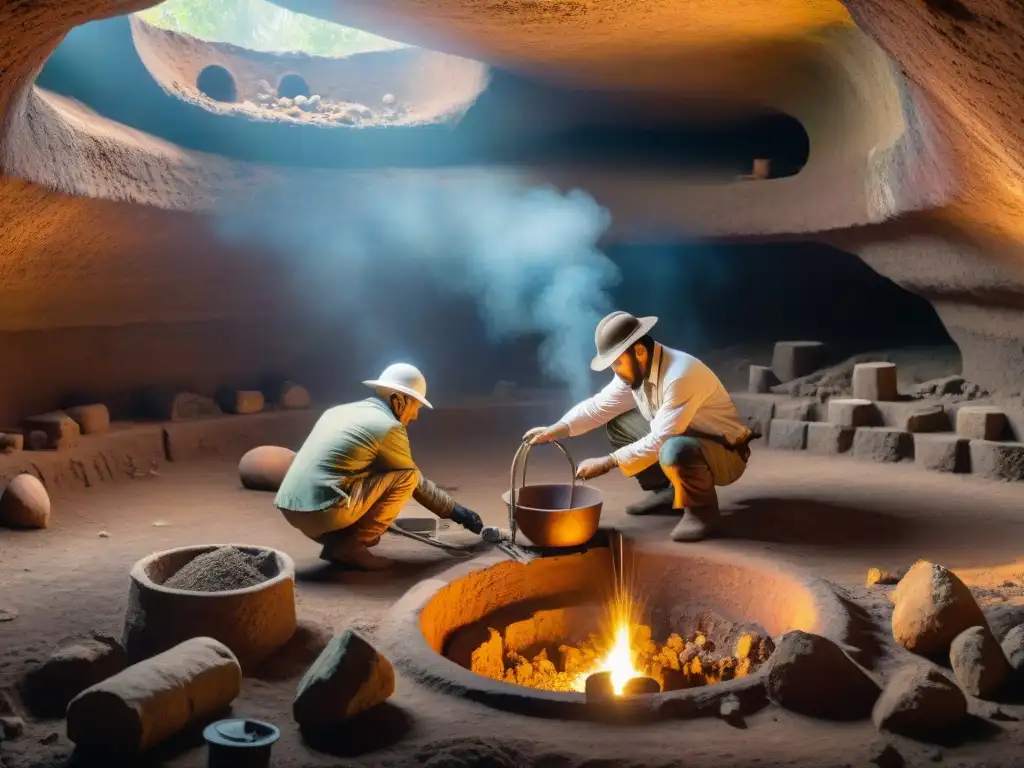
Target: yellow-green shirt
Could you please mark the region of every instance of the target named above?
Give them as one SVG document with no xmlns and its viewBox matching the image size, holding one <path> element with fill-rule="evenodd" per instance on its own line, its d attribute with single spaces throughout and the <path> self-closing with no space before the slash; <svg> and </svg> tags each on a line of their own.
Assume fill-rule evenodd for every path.
<svg viewBox="0 0 1024 768">
<path fill-rule="evenodd" d="M 411 455 L 407 430 L 396 418 L 387 404 L 376 398 L 369 399 L 333 407 L 324 412 L 298 452 L 277 493 L 274 504 L 280 509 L 295 512 L 309 512 L 327 509 L 347 497 L 343 490 L 347 481 L 385 472 L 418 469 Z M 455 504 L 454 499 L 420 474 L 419 484 L 413 495 L 416 501 L 439 517 L 448 518 Z"/>
</svg>

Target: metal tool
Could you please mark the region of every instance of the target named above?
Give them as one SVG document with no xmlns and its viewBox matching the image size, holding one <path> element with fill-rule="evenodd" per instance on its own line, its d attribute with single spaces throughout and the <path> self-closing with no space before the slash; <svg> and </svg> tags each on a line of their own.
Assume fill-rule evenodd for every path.
<svg viewBox="0 0 1024 768">
<path fill-rule="evenodd" d="M 435 548 L 443 550 L 450 554 L 458 556 L 468 556 L 474 554 L 479 545 L 477 543 L 464 545 L 449 544 L 408 531 L 392 523 L 387 529 L 388 532 L 394 533 Z"/>
</svg>

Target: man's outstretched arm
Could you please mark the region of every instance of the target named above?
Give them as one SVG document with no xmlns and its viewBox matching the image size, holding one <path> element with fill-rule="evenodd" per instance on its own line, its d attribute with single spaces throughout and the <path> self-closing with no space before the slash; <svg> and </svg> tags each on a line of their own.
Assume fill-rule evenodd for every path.
<svg viewBox="0 0 1024 768">
<path fill-rule="evenodd" d="M 617 416 L 636 408 L 636 402 L 629 387 L 615 376 L 600 392 L 576 405 L 552 426 L 531 429 L 523 436 L 526 441 L 540 443 L 581 435 L 607 423 Z"/>
</svg>

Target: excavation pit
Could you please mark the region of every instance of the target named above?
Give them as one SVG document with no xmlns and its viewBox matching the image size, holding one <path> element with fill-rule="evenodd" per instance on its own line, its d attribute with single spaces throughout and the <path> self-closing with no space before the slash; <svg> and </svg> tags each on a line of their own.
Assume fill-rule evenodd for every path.
<svg viewBox="0 0 1024 768">
<path fill-rule="evenodd" d="M 598 545 L 580 553 L 540 557 L 525 565 L 489 555 L 459 566 L 410 590 L 392 609 L 381 636 L 398 668 L 421 684 L 496 708 L 529 715 L 576 719 L 612 719 L 622 722 L 717 713 L 721 700 L 730 695 L 754 703 L 764 699 L 763 668 L 781 634 L 798 629 L 845 642 L 849 615 L 828 584 L 812 576 L 770 560 L 711 550 L 658 544 L 627 547 L 624 556 L 627 589 L 616 589 L 610 548 Z"/>
</svg>

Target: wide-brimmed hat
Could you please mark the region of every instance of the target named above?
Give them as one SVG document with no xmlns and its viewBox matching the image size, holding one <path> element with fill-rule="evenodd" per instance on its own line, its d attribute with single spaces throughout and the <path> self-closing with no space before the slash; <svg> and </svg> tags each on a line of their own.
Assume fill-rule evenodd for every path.
<svg viewBox="0 0 1024 768">
<path fill-rule="evenodd" d="M 432 406 L 425 396 L 426 390 L 426 381 L 422 373 L 414 366 L 403 363 L 396 363 L 386 368 L 377 379 L 362 381 L 364 385 L 375 389 L 382 388 L 411 396 L 423 405 L 432 410 Z"/>
<path fill-rule="evenodd" d="M 619 356 L 650 331 L 657 322 L 658 317 L 652 316 L 638 318 L 624 311 L 615 311 L 606 316 L 599 322 L 595 331 L 595 344 L 597 352 L 590 365 L 593 371 L 602 371 L 610 367 Z"/>
</svg>

